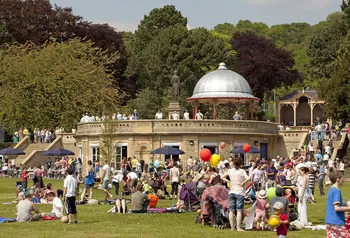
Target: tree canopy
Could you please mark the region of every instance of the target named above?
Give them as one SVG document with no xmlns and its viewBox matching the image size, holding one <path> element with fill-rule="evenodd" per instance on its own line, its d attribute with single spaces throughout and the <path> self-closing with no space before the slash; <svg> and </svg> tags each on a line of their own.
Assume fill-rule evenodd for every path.
<svg viewBox="0 0 350 238">
<path fill-rule="evenodd" d="M 118 59 L 117 54 L 109 55 L 94 46 L 91 41 L 83 42 L 79 39 L 72 39 L 62 43 L 56 42 L 39 46 L 30 43 L 11 47 L 2 53 L 0 57 L 0 71 L 2 76 L 0 80 L 0 99 L 0 108 L 2 108 L 0 116 L 0 124 L 5 125 L 7 129 L 13 130 L 20 126 L 47 128 L 53 128 L 61 126 L 67 129 L 74 128 L 83 113 L 88 112 L 110 112 L 119 106 L 121 96 L 118 89 L 113 86 L 113 74 L 104 66 Z"/>
<path fill-rule="evenodd" d="M 294 64 L 294 60 L 290 52 L 276 47 L 273 42 L 251 32 L 236 32 L 231 39 L 232 47 L 237 53 L 234 63 L 234 69 L 243 76 L 247 80 L 251 87 L 254 95 L 259 98 L 264 98 L 265 93 L 270 91 L 275 88 L 284 85 L 288 86 L 301 80 L 301 77 L 297 70 L 293 70 Z"/>
</svg>

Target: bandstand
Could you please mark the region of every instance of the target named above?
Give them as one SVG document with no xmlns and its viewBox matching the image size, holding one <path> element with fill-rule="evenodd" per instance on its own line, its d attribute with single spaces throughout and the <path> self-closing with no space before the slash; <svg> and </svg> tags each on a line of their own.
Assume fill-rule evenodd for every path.
<svg viewBox="0 0 350 238">
<path fill-rule="evenodd" d="M 192 97 L 186 99 L 186 101 L 194 105 L 194 110 L 193 115 L 197 114 L 199 104 L 212 105 L 213 107 L 213 117 L 215 121 L 217 117 L 217 111 L 216 109 L 217 105 L 227 105 L 229 118 L 227 119 L 232 120 L 232 106 L 240 104 L 246 106 L 246 119 L 250 120 L 253 118 L 252 114 L 253 112 L 254 104 L 260 100 L 252 95 L 252 91 L 248 83 L 242 76 L 235 72 L 227 69 L 226 64 L 221 62 L 217 70 L 210 72 L 202 77 L 197 83 L 194 89 Z"/>
</svg>

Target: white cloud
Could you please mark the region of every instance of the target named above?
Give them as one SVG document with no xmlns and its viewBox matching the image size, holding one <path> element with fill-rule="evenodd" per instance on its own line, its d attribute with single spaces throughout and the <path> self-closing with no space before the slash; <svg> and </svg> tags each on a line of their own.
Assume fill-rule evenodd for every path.
<svg viewBox="0 0 350 238">
<path fill-rule="evenodd" d="M 123 22 L 113 21 L 93 21 L 94 23 L 103 24 L 107 23 L 108 24 L 112 27 L 113 27 L 118 31 L 134 32 L 137 29 L 138 25 L 139 24 L 122 23 Z"/>
</svg>

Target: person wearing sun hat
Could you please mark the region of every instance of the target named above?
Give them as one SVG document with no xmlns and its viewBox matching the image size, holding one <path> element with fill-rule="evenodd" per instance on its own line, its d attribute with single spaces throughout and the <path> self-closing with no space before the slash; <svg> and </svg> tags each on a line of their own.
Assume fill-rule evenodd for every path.
<svg viewBox="0 0 350 238">
<path fill-rule="evenodd" d="M 260 190 L 258 193 L 257 197 L 258 197 L 256 205 L 256 211 L 255 215 L 256 227 L 258 229 L 264 230 L 264 228 L 266 217 L 266 210 L 269 206 L 269 204 L 266 199 L 267 198 L 267 194 L 265 190 Z"/>
</svg>

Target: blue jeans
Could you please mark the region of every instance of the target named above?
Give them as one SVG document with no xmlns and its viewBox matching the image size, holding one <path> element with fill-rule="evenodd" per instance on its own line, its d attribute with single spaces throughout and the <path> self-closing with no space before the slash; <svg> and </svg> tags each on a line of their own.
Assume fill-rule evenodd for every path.
<svg viewBox="0 0 350 238">
<path fill-rule="evenodd" d="M 242 195 L 230 193 L 229 196 L 229 210 L 232 211 L 243 211 L 244 207 L 244 196 Z"/>
</svg>

